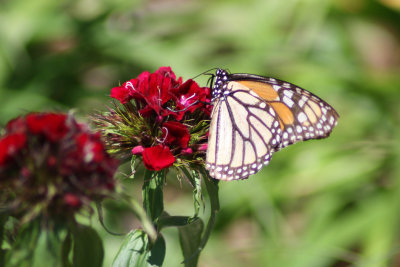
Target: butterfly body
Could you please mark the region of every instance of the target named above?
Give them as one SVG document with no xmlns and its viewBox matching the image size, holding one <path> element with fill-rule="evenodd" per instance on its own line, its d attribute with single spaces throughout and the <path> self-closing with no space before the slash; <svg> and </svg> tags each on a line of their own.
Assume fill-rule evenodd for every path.
<svg viewBox="0 0 400 267">
<path fill-rule="evenodd" d="M 212 110 L 207 154 L 206 159 L 206 167 L 212 177 L 222 180 L 230 180 L 245 179 L 259 171 L 263 166 L 268 164 L 273 153 L 291 144 L 304 140 L 324 138 L 328 136 L 337 122 L 338 114 L 331 106 L 315 95 L 293 84 L 276 79 L 250 74 L 229 74 L 224 70 L 218 69 L 215 75 L 216 79 L 212 91 L 213 112 Z"/>
</svg>

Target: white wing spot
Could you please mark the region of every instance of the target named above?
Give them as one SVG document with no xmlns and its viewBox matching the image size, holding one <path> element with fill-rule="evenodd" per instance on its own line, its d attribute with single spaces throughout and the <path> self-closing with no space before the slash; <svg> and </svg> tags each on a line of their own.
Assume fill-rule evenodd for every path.
<svg viewBox="0 0 400 267">
<path fill-rule="evenodd" d="M 284 90 L 284 93 L 287 97 L 292 98 L 293 94 L 293 91 L 288 90 Z"/>
<path fill-rule="evenodd" d="M 294 103 L 291 99 L 286 96 L 283 97 L 283 101 L 288 107 L 292 108 L 294 104 Z"/>
<path fill-rule="evenodd" d="M 296 127 L 296 131 L 299 133 L 303 132 L 302 131 L 302 130 L 301 126 L 297 125 Z"/>
<path fill-rule="evenodd" d="M 307 119 L 307 117 L 304 112 L 300 112 L 297 117 L 298 121 L 301 123 L 305 122 Z"/>
<path fill-rule="evenodd" d="M 269 110 L 269 113 L 273 116 L 275 116 L 275 112 L 271 107 Z"/>
<path fill-rule="evenodd" d="M 272 85 L 272 86 L 275 91 L 279 91 L 281 88 L 281 86 L 277 85 Z"/>
</svg>

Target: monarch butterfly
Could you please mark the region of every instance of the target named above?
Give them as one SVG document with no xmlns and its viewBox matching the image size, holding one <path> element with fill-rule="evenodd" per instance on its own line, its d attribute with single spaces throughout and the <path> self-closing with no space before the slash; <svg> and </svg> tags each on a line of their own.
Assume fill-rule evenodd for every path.
<svg viewBox="0 0 400 267">
<path fill-rule="evenodd" d="M 291 144 L 301 141 L 324 138 L 329 136 L 339 117 L 338 113 L 326 102 L 309 92 L 293 84 L 276 79 L 250 74 L 230 74 L 221 68 L 216 70 L 211 102 L 213 106 L 210 125 L 208 146 L 206 156 L 206 168 L 211 176 L 220 180 L 230 180 L 245 179 L 259 171 L 263 166 L 268 164 L 273 153 Z"/>
</svg>

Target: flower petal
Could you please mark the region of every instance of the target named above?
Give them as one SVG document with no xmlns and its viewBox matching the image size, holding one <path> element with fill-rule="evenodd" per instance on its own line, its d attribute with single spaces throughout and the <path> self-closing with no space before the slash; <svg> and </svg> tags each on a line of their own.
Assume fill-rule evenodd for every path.
<svg viewBox="0 0 400 267">
<path fill-rule="evenodd" d="M 166 137 L 165 143 L 171 145 L 175 145 L 180 147 L 181 148 L 187 148 L 190 139 L 190 135 L 189 131 L 186 126 L 179 122 L 172 121 L 168 121 L 163 124 L 164 129 L 163 132 Z"/>
<path fill-rule="evenodd" d="M 169 147 L 161 145 L 156 145 L 158 146 L 148 147 L 150 148 L 145 148 L 143 152 L 143 162 L 146 168 L 153 171 L 157 171 L 172 166 L 175 161 L 175 159 L 170 150 Z"/>
</svg>

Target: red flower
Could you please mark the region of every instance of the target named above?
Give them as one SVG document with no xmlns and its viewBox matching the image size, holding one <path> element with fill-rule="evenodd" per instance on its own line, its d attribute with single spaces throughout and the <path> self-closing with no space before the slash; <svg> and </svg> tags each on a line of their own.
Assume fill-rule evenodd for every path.
<svg viewBox="0 0 400 267">
<path fill-rule="evenodd" d="M 143 97 L 147 105 L 144 109 L 139 111 L 142 114 L 149 114 L 149 109 L 153 110 L 158 115 L 167 116 L 170 112 L 162 107 L 165 103 L 172 99 L 172 96 L 170 92 L 171 88 L 177 87 L 181 84 L 173 78 L 176 76 L 171 72 L 173 71 L 169 72 L 165 69 L 150 74 L 149 76 L 140 74 L 137 79 L 139 84 L 138 89 L 141 97 Z"/>
<path fill-rule="evenodd" d="M 111 97 L 118 99 L 122 105 L 128 102 L 132 99 L 135 99 L 140 107 L 139 113 L 144 117 L 150 117 L 154 112 L 160 116 L 166 116 L 170 114 L 170 110 L 164 109 L 163 105 L 174 97 L 171 93 L 171 89 L 179 87 L 182 83 L 182 79 L 180 77 L 177 81 L 175 76 L 170 67 L 161 67 L 155 73 L 143 72 L 136 78 L 126 82 L 121 86 L 113 88 L 111 91 Z"/>
<path fill-rule="evenodd" d="M 111 96 L 120 101 L 123 105 L 118 105 L 116 109 L 110 109 L 109 114 L 97 116 L 97 124 L 113 153 L 120 154 L 122 159 L 133 155 L 142 157 L 145 167 L 151 170 L 160 170 L 174 165 L 175 159 L 179 159 L 179 165 L 185 165 L 194 163 L 203 164 L 206 151 L 197 149 L 202 144 L 206 143 L 207 139 L 206 133 L 212 106 L 208 104 L 211 98 L 210 89 L 206 87 L 201 87 L 194 81 L 190 79 L 183 83 L 181 78 L 177 78 L 170 67 L 162 67 L 153 73 L 143 72 L 137 78 L 129 80 L 119 87 L 112 89 Z"/>
<path fill-rule="evenodd" d="M 83 156 L 83 160 L 86 162 L 95 162 L 99 163 L 103 161 L 104 157 L 104 152 L 103 152 L 105 149 L 103 145 L 100 141 L 100 136 L 87 133 L 82 133 L 78 135 L 77 134 L 76 140 L 77 146 L 79 150 Z"/>
<path fill-rule="evenodd" d="M 193 113 L 197 109 L 204 106 L 204 102 L 207 102 L 210 94 L 210 91 L 208 87 L 199 87 L 197 83 L 190 79 L 183 84 L 178 88 L 172 90 L 176 98 L 176 109 L 178 112 L 172 113 L 177 120 L 181 120 L 186 112 Z M 184 110 L 180 112 L 179 110 Z"/>
<path fill-rule="evenodd" d="M 25 118 L 21 117 L 19 117 L 9 121 L 6 126 L 6 129 L 8 133 L 23 132 L 27 131 L 26 130 L 26 123 Z"/>
<path fill-rule="evenodd" d="M 169 145 L 175 145 L 180 147 L 181 148 L 187 148 L 190 138 L 190 134 L 186 126 L 181 123 L 173 121 L 168 121 L 163 124 L 163 134 L 165 139 L 165 143 Z"/>
<path fill-rule="evenodd" d="M 22 133 L 14 133 L 6 136 L 1 139 L 0 140 L 0 167 L 6 163 L 14 157 L 19 151 L 23 149 L 26 143 L 26 135 Z"/>
<path fill-rule="evenodd" d="M 143 155 L 143 162 L 146 168 L 153 171 L 158 171 L 172 166 L 175 161 L 175 159 L 170 150 L 169 147 L 161 145 L 156 145 L 158 146 L 148 147 L 150 148 L 145 148 L 142 155 Z"/>
<path fill-rule="evenodd" d="M 118 87 L 115 87 L 111 89 L 111 97 L 116 99 L 120 101 L 121 104 L 125 104 L 126 103 L 132 99 L 131 92 L 133 90 L 133 86 L 131 82 L 125 82 L 124 84 Z"/>
<path fill-rule="evenodd" d="M 0 190 L 1 194 L 0 201 L 0 206 L 9 206 L 11 200 L 15 214 L 24 214 L 29 210 L 39 210 L 47 214 L 58 213 L 66 206 L 75 207 L 74 212 L 85 203 L 89 204 L 90 200 L 99 200 L 104 198 L 114 187 L 113 175 L 117 167 L 117 162 L 108 155 L 99 134 L 94 134 L 88 131 L 88 127 L 83 124 L 78 124 L 72 116 L 66 114 L 46 113 L 32 113 L 9 122 L 6 127 L 6 135 L 0 138 Z M 89 200 L 84 203 L 82 199 Z"/>
<path fill-rule="evenodd" d="M 66 114 L 44 113 L 40 114 L 38 113 L 34 113 L 26 116 L 26 120 L 28 128 L 32 134 L 41 134 L 48 138 L 49 140 L 54 142 L 58 141 L 65 136 L 69 129 L 67 123 L 66 125 L 67 116 Z"/>
<path fill-rule="evenodd" d="M 64 201 L 66 205 L 72 208 L 79 208 L 81 205 L 82 204 L 79 198 L 74 194 L 70 193 L 66 193 L 64 196 Z"/>
</svg>

